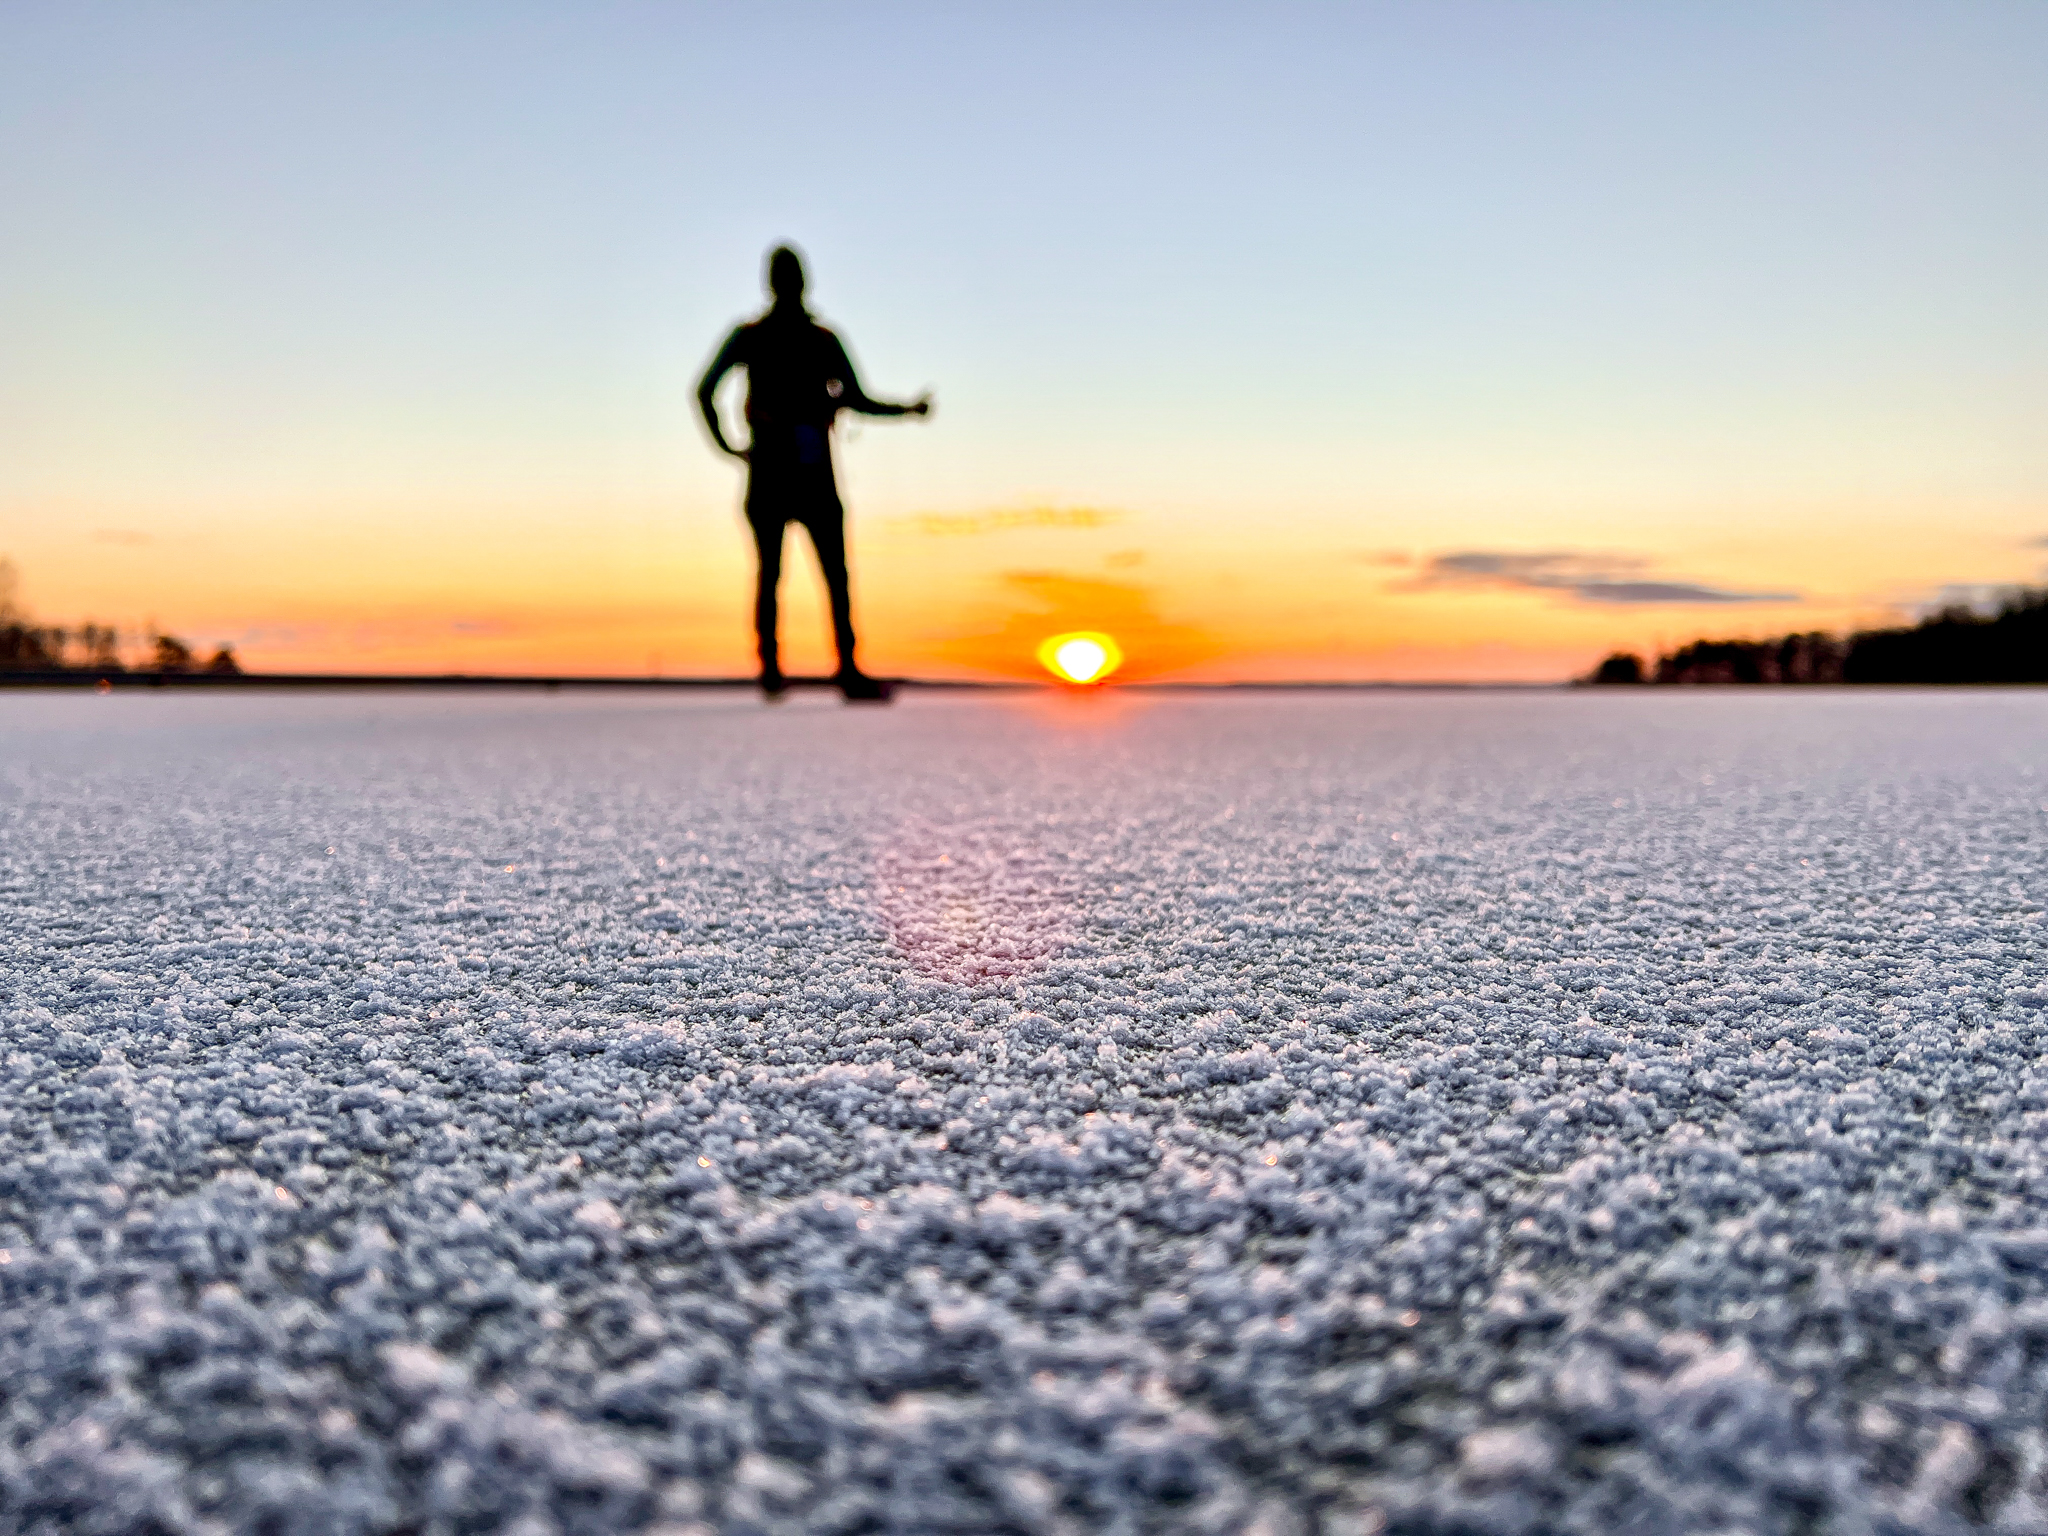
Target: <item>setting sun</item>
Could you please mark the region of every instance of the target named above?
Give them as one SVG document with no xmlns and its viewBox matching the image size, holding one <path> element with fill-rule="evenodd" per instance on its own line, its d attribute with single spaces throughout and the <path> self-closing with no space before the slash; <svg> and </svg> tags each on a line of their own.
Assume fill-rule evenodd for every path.
<svg viewBox="0 0 2048 1536">
<path fill-rule="evenodd" d="M 1123 660 L 1121 650 L 1109 635 L 1098 632 L 1073 632 L 1050 637 L 1039 646 L 1038 657 L 1044 666 L 1064 681 L 1079 685 L 1097 684 L 1116 670 Z"/>
</svg>

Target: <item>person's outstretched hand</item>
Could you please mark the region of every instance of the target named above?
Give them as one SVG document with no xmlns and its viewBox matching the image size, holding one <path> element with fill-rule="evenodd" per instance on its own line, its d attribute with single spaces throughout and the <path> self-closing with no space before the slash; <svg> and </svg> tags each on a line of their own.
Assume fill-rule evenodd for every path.
<svg viewBox="0 0 2048 1536">
<path fill-rule="evenodd" d="M 908 407 L 908 413 L 920 417 L 926 417 L 930 415 L 933 407 L 932 395 L 928 390 Z"/>
</svg>

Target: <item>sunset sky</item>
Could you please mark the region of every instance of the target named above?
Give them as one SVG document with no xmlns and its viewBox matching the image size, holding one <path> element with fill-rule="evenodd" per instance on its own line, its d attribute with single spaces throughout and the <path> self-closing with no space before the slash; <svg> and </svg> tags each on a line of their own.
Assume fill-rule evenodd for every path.
<svg viewBox="0 0 2048 1536">
<path fill-rule="evenodd" d="M 2048 575 L 2048 5 L 1454 4 L 1299 6 L 84 5 L 10 0 L 0 20 L 0 544 L 33 616 L 232 642 L 250 668 L 736 675 L 752 668 L 739 467 L 713 453 L 694 414 L 694 381 L 727 327 L 759 309 L 762 254 L 787 238 L 809 254 L 816 313 L 843 334 L 875 394 L 936 393 L 936 416 L 840 431 L 865 661 L 874 672 L 940 676 L 1034 675 L 1037 642 L 1061 628 L 1116 634 L 1135 678 L 1562 679 L 1616 648 L 1900 618 L 1944 596 Z M 807 548 L 785 580 L 788 663 L 823 668 L 827 636 Z"/>
</svg>

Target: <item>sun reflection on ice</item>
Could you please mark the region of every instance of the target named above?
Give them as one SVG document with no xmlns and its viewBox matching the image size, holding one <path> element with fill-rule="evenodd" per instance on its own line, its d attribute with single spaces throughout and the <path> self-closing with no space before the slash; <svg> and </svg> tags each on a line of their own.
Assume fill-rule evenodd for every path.
<svg viewBox="0 0 2048 1536">
<path fill-rule="evenodd" d="M 1041 969 L 1073 941 L 1071 901 L 1061 873 L 1041 848 L 1015 831 L 979 824 L 907 826 L 878 852 L 876 878 L 879 915 L 892 944 L 920 973 L 966 986 L 1026 975 Z"/>
</svg>

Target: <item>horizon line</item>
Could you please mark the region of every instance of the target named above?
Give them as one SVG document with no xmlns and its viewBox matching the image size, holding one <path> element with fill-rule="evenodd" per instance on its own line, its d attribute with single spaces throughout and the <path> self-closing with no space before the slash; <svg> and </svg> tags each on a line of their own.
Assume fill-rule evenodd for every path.
<svg viewBox="0 0 2048 1536">
<path fill-rule="evenodd" d="M 169 672 L 88 668 L 0 671 L 0 688 L 304 688 L 344 687 L 561 688 L 708 690 L 754 690 L 760 685 L 754 676 L 684 677 L 475 673 Z M 1220 691 L 1547 690 L 1574 687 L 1572 680 L 1544 681 L 1513 680 L 1261 679 L 1224 681 L 1140 680 L 1085 685 L 1085 690 L 1052 680 L 894 677 L 881 679 L 901 688 L 935 691 L 1109 691 L 1216 692 Z M 791 688 L 829 690 L 838 686 L 830 675 L 789 676 Z"/>
</svg>

